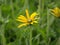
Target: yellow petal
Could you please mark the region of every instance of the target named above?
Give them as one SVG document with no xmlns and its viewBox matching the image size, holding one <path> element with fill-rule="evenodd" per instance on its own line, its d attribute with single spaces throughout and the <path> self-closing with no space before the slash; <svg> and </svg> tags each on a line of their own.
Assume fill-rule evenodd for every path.
<svg viewBox="0 0 60 45">
<path fill-rule="evenodd" d="M 59 13 L 59 8 L 57 6 L 54 10 L 54 11 L 56 14 Z"/>
<path fill-rule="evenodd" d="M 52 14 L 57 17 L 59 17 L 60 15 L 60 9 L 57 7 L 53 9 L 52 10 L 53 13 Z"/>
<path fill-rule="evenodd" d="M 21 15 L 18 17 L 18 19 L 27 20 L 25 16 Z"/>
<path fill-rule="evenodd" d="M 26 23 L 19 25 L 18 28 L 22 28 L 20 27 L 25 26 L 28 24 Z"/>
<path fill-rule="evenodd" d="M 57 7 L 53 9 L 58 10 L 60 9 Z"/>
<path fill-rule="evenodd" d="M 20 15 L 17 20 L 17 21 L 26 22 L 27 22 L 26 16 L 25 18 L 23 15 Z"/>
<path fill-rule="evenodd" d="M 31 24 L 35 23 L 39 23 L 37 21 L 33 21 L 32 23 L 31 21 Z"/>
<path fill-rule="evenodd" d="M 28 21 L 17 19 L 16 18 L 17 21 L 26 23 Z"/>
<path fill-rule="evenodd" d="M 27 9 L 26 10 L 26 15 L 29 20 L 29 13 Z"/>
<path fill-rule="evenodd" d="M 34 23 L 39 23 L 36 21 L 34 21 Z"/>
<path fill-rule="evenodd" d="M 33 20 L 34 20 L 34 19 L 37 14 L 36 12 L 35 12 L 31 14 L 30 19 Z"/>
<path fill-rule="evenodd" d="M 34 22 L 31 22 L 32 25 Z"/>
</svg>

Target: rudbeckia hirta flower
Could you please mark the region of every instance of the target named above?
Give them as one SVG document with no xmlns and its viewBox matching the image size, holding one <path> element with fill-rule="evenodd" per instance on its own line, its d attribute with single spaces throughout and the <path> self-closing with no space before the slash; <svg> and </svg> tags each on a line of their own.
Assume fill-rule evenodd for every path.
<svg viewBox="0 0 60 45">
<path fill-rule="evenodd" d="M 30 25 L 34 23 L 38 23 L 35 17 L 37 16 L 37 13 L 36 12 L 32 13 L 29 17 L 29 13 L 27 9 L 26 10 L 26 17 L 22 15 L 21 15 L 17 18 L 17 22 L 18 21 L 23 23 L 19 25 L 18 28 L 21 28 L 19 27 Z"/>
<path fill-rule="evenodd" d="M 55 8 L 51 10 L 53 15 L 57 17 L 60 17 L 60 9 L 57 7 L 55 7 Z"/>
</svg>

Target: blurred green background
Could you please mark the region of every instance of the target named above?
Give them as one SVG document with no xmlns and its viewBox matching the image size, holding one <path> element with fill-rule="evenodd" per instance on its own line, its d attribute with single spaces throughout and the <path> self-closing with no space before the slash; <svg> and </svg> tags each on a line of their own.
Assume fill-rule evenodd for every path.
<svg viewBox="0 0 60 45">
<path fill-rule="evenodd" d="M 60 7 L 60 0 L 0 0 L 0 45 L 30 45 L 29 42 L 30 39 L 29 38 L 30 31 L 32 28 L 32 45 L 60 45 L 60 18 L 56 18 L 56 17 L 52 15 L 50 9 L 53 9 L 55 7 Z M 21 22 L 17 22 L 16 19 L 20 14 L 25 15 L 25 10 L 28 9 L 29 10 L 29 14 L 30 14 L 36 11 L 39 15 L 40 17 L 39 21 L 38 19 L 38 24 L 34 24 L 30 29 L 28 26 L 20 28 L 17 28 L 17 27 L 20 23 Z"/>
</svg>

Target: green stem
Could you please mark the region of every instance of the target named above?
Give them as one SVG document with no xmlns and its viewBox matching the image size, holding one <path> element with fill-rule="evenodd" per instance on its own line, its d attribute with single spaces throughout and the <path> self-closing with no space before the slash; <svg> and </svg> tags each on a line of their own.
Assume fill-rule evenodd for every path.
<svg viewBox="0 0 60 45">
<path fill-rule="evenodd" d="M 28 9 L 29 4 L 29 0 L 25 0 L 24 7 L 24 8 Z"/>
<path fill-rule="evenodd" d="M 4 34 L 4 26 L 6 25 L 2 24 L 0 28 L 0 29 L 1 41 L 2 45 L 6 45 L 6 42 Z M 1 9 L 2 7 L 0 5 L 0 18 L 2 21 L 2 13 Z"/>
<path fill-rule="evenodd" d="M 49 45 L 49 26 L 50 28 L 49 21 L 49 14 L 50 16 L 49 12 L 50 12 L 48 8 L 47 9 L 47 31 L 46 29 L 47 35 L 47 40 L 48 38 L 47 43 L 47 45 Z"/>
<path fill-rule="evenodd" d="M 4 23 L 0 28 L 1 30 L 0 31 L 1 35 L 0 33 L 1 37 L 1 41 L 2 45 L 6 45 L 6 40 L 4 34 L 4 25 L 5 27 Z"/>
<path fill-rule="evenodd" d="M 26 45 L 28 45 L 28 41 L 27 38 L 25 39 Z"/>
<path fill-rule="evenodd" d="M 39 1 L 38 12 L 40 16 L 41 13 L 41 7 L 40 0 Z"/>
<path fill-rule="evenodd" d="M 41 0 L 42 9 L 42 13 L 43 15 L 44 7 L 44 0 Z"/>
<path fill-rule="evenodd" d="M 32 45 L 32 30 L 30 30 L 30 45 Z"/>
<path fill-rule="evenodd" d="M 12 10 L 11 8 L 12 12 L 11 11 L 12 14 L 12 18 L 15 19 L 14 14 L 14 9 L 12 0 L 10 2 L 10 3 Z"/>
<path fill-rule="evenodd" d="M 1 5 L 0 8 L 0 20 L 2 18 L 1 13 Z"/>
<path fill-rule="evenodd" d="M 5 0 L 5 6 L 7 4 L 7 0 Z"/>
<path fill-rule="evenodd" d="M 38 10 L 39 16 L 42 16 L 39 18 L 43 18 L 42 14 L 43 16 L 44 6 L 44 0 L 39 0 L 38 4 L 39 2 Z M 40 42 L 40 36 L 37 41 L 38 41 L 38 45 Z M 43 25 L 43 22 L 42 23 Z M 39 26 L 40 26 L 40 25 L 39 24 Z"/>
<path fill-rule="evenodd" d="M 39 4 L 38 8 L 39 10 L 39 14 L 42 16 L 44 9 L 44 0 L 39 0 Z"/>
<path fill-rule="evenodd" d="M 21 39 L 19 39 L 19 45 L 23 44 L 21 43 Z"/>
<path fill-rule="evenodd" d="M 37 40 L 37 45 L 39 45 L 40 41 L 39 37 Z"/>
<path fill-rule="evenodd" d="M 45 45 L 50 45 L 50 41 L 49 34 L 50 23 L 49 19 L 50 21 L 49 17 L 50 15 L 50 11 L 48 7 L 48 3 L 52 1 L 50 0 L 48 0 L 47 3 L 47 31 L 46 29 L 47 35 L 47 44 Z"/>
<path fill-rule="evenodd" d="M 38 4 L 39 2 L 38 8 L 38 13 L 40 18 L 41 14 L 41 0 L 39 0 L 39 1 Z M 40 37 L 38 37 L 37 41 L 37 45 L 39 45 L 40 41 Z M 38 26 L 40 26 L 39 24 Z M 38 28 L 38 30 L 39 30 L 39 29 Z"/>
</svg>

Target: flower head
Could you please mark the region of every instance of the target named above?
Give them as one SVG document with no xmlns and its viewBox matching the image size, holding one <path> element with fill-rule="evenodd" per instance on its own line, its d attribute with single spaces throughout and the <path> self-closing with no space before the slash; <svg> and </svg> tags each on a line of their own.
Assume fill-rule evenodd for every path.
<svg viewBox="0 0 60 45">
<path fill-rule="evenodd" d="M 29 17 L 29 13 L 27 9 L 26 10 L 26 17 L 22 15 L 20 15 L 17 19 L 17 21 L 24 23 L 22 24 L 21 24 L 17 27 L 19 28 L 23 26 L 29 25 L 34 23 L 38 23 L 36 19 L 34 18 L 38 15 L 37 14 L 36 12 L 32 13 Z"/>
<path fill-rule="evenodd" d="M 53 15 L 57 17 L 60 17 L 60 9 L 57 7 L 55 7 L 55 8 L 51 10 Z"/>
</svg>

